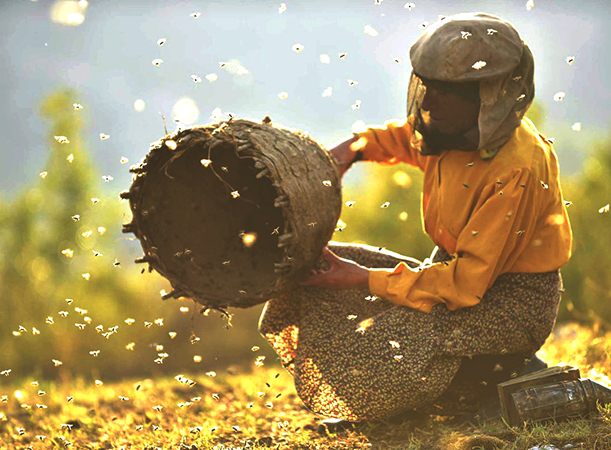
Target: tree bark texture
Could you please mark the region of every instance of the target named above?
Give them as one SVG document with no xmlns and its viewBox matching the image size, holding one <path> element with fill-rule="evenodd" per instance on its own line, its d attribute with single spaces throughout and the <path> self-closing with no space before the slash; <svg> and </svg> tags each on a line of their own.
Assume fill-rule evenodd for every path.
<svg viewBox="0 0 611 450">
<path fill-rule="evenodd" d="M 134 174 L 131 188 L 120 195 L 129 200 L 133 218 L 131 223 L 124 225 L 124 232 L 134 233 L 142 245 L 144 256 L 135 261 L 145 263 L 170 281 L 173 291 L 163 297 L 190 297 L 207 308 L 222 309 L 229 306 L 245 308 L 266 301 L 273 292 L 288 289 L 307 274 L 332 236 L 341 212 L 341 183 L 336 163 L 329 153 L 305 133 L 266 123 L 257 123 L 246 120 L 232 120 L 178 131 L 152 144 L 149 152 L 141 163 L 129 169 Z"/>
</svg>

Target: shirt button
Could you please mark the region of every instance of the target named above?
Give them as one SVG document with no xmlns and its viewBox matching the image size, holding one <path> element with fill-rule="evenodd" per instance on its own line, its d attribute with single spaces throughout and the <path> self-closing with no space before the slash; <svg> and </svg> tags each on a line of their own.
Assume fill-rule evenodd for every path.
<svg viewBox="0 0 611 450">
<path fill-rule="evenodd" d="M 438 234 L 441 235 L 442 233 L 442 229 L 441 228 L 438 230 Z"/>
</svg>

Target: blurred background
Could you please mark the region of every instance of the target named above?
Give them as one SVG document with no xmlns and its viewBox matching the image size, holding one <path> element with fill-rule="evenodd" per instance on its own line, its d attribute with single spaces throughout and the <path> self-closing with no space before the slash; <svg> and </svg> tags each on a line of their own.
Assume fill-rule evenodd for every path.
<svg viewBox="0 0 611 450">
<path fill-rule="evenodd" d="M 64 1 L 24 0 L 0 3 L 2 79 L 0 86 L 0 155 L 0 369 L 21 377 L 109 379 L 250 367 L 255 360 L 273 362 L 276 358 L 256 330 L 261 307 L 235 311 L 230 326 L 220 314 L 201 315 L 192 301 L 160 300 L 160 291 L 170 287 L 157 273 L 144 273 L 132 261 L 141 254 L 139 242 L 119 231 L 130 218 L 129 208 L 117 195 L 132 183 L 128 167 L 145 156 L 150 143 L 178 126 L 208 123 L 233 116 L 259 120 L 269 114 L 276 123 L 304 130 L 327 147 L 356 129 L 405 116 L 406 84 L 410 74 L 408 48 L 427 25 L 444 15 L 468 11 L 484 11 L 500 15 L 514 23 L 535 54 L 537 99 L 528 115 L 546 136 L 554 139 L 563 175 L 563 186 L 575 235 L 574 257 L 564 270 L 565 292 L 559 319 L 606 327 L 611 326 L 611 216 L 609 212 L 611 169 L 611 91 L 605 81 L 611 55 L 611 31 L 607 20 L 611 7 L 607 0 L 557 1 L 521 0 L 416 0 L 200 1 L 120 0 Z M 421 230 L 419 208 L 421 176 L 405 166 L 384 167 L 360 163 L 344 178 L 344 200 L 356 202 L 345 209 L 335 240 L 368 243 L 423 259 L 433 247 Z"/>
</svg>

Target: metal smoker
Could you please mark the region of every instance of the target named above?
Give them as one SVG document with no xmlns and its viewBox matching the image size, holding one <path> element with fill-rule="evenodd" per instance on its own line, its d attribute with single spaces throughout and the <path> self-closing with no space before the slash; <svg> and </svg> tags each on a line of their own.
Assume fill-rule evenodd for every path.
<svg viewBox="0 0 611 450">
<path fill-rule="evenodd" d="M 557 366 L 538 371 L 500 384 L 498 386 L 503 417 L 510 426 L 518 426 L 527 421 L 541 421 L 583 416 L 598 412 L 597 403 L 606 404 L 611 402 L 611 389 L 587 378 L 580 378 L 579 369 L 571 366 Z"/>
</svg>

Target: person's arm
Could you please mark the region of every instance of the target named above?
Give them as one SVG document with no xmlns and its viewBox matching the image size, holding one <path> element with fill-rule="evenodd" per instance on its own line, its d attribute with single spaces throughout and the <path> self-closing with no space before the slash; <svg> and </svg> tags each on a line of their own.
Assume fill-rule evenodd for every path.
<svg viewBox="0 0 611 450">
<path fill-rule="evenodd" d="M 332 145 L 329 151 L 333 156 L 337 163 L 341 178 L 344 174 L 353 163 L 362 158 L 362 155 L 353 144 L 359 140 L 359 136 L 354 134 L 352 136 L 347 138 Z"/>
<path fill-rule="evenodd" d="M 412 127 L 407 120 L 401 121 L 390 121 L 386 123 L 381 127 L 370 127 L 357 135 L 361 139 L 354 144 L 362 154 L 362 159 L 366 161 L 373 161 L 385 164 L 395 164 L 402 162 L 406 164 L 423 168 L 426 157 L 421 156 L 417 149 L 412 144 Z"/>
<path fill-rule="evenodd" d="M 412 128 L 406 121 L 403 122 L 389 122 L 382 127 L 371 127 L 360 133 L 356 133 L 349 137 L 332 145 L 329 150 L 338 163 L 341 177 L 352 164 L 359 160 L 374 161 L 386 164 L 395 164 L 402 162 L 423 168 L 423 161 L 417 150 L 412 147 L 411 142 Z"/>
<path fill-rule="evenodd" d="M 503 268 L 511 267 L 523 249 L 530 244 L 536 226 L 538 189 L 542 189 L 538 181 L 527 171 L 516 171 L 511 178 L 505 183 L 502 191 L 497 192 L 493 189 L 490 195 L 474 213 L 457 239 L 456 256 L 452 261 L 444 263 L 436 263 L 420 270 L 413 270 L 403 263 L 392 269 L 374 269 L 370 271 L 369 286 L 372 294 L 384 297 L 395 303 L 427 312 L 436 304 L 444 303 L 452 310 L 475 305 L 481 300 L 485 292 L 493 283 Z"/>
</svg>

